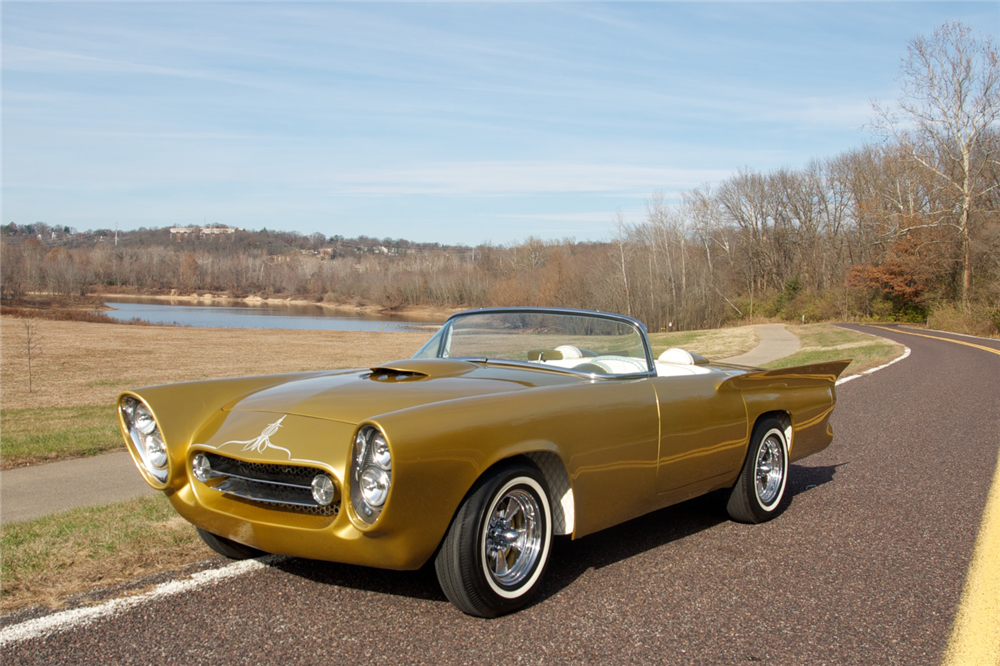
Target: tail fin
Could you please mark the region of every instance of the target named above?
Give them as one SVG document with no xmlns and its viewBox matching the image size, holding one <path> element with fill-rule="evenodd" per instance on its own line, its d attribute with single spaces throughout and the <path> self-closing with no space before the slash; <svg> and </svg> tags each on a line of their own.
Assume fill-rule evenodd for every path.
<svg viewBox="0 0 1000 666">
<path fill-rule="evenodd" d="M 836 403 L 835 381 L 852 361 L 841 360 L 772 370 L 761 370 L 731 377 L 720 385 L 720 390 L 730 388 L 741 392 L 751 425 L 760 415 L 777 409 L 788 414 L 794 432 L 790 443 L 789 460 L 795 461 L 825 448 L 832 441 L 832 429 L 829 424 L 829 418 Z M 780 401 L 775 399 L 780 394 Z"/>
<path fill-rule="evenodd" d="M 756 389 L 765 388 L 770 385 L 785 387 L 803 387 L 828 384 L 833 385 L 840 375 L 853 360 L 841 360 L 779 369 L 754 371 L 733 377 L 723 383 L 737 389 Z"/>
</svg>

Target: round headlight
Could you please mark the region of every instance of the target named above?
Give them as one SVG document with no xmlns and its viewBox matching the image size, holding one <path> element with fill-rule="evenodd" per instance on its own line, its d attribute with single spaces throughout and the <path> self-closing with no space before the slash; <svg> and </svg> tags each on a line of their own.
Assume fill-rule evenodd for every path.
<svg viewBox="0 0 1000 666">
<path fill-rule="evenodd" d="M 389 495 L 392 482 L 392 465 L 391 452 L 387 439 L 377 426 L 367 425 L 361 428 L 355 437 L 352 466 L 350 474 L 350 497 L 356 516 L 368 524 L 373 524 L 379 517 Z"/>
<path fill-rule="evenodd" d="M 143 404 L 139 402 L 134 411 L 134 425 L 140 433 L 147 435 L 153 432 L 156 428 L 156 423 L 149 409 Z"/>
<path fill-rule="evenodd" d="M 210 462 L 206 455 L 200 453 L 195 455 L 192 461 L 192 471 L 195 478 L 203 483 L 207 482 L 211 478 L 212 470 Z"/>
<path fill-rule="evenodd" d="M 334 501 L 336 493 L 336 488 L 331 478 L 325 474 L 317 474 L 311 482 L 312 496 L 319 506 L 328 506 Z"/>
<path fill-rule="evenodd" d="M 120 410 L 127 434 L 134 451 L 141 462 L 140 467 L 157 481 L 165 482 L 168 476 L 169 457 L 163 437 L 149 407 L 141 400 L 133 396 L 125 396 L 120 405 Z"/>
<path fill-rule="evenodd" d="M 164 469 L 167 464 L 167 455 L 165 446 L 157 431 L 150 434 L 145 437 L 145 444 L 149 462 L 157 469 Z"/>
<path fill-rule="evenodd" d="M 384 437 L 381 433 L 377 433 L 373 436 L 371 445 L 372 451 L 372 459 L 374 463 L 384 470 L 391 470 L 391 456 L 388 445 Z"/>
<path fill-rule="evenodd" d="M 362 472 L 360 482 L 361 491 L 365 501 L 372 507 L 381 507 L 384 503 L 388 495 L 389 489 L 389 476 L 386 471 L 376 467 L 368 467 Z"/>
<path fill-rule="evenodd" d="M 136 399 L 132 397 L 126 397 L 121 404 L 121 410 L 129 430 L 132 426 L 135 418 L 134 414 L 137 403 Z"/>
</svg>

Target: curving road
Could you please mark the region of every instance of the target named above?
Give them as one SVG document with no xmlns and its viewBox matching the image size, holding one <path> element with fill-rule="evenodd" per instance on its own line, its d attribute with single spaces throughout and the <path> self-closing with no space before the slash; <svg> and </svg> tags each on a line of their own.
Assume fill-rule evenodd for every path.
<svg viewBox="0 0 1000 666">
<path fill-rule="evenodd" d="M 1000 342 L 931 333 L 940 340 L 899 330 L 849 326 L 902 342 L 913 351 L 907 360 L 840 386 L 833 446 L 792 468 L 790 506 L 778 520 L 754 527 L 728 522 L 715 496 L 691 501 L 575 542 L 559 541 L 539 599 L 521 612 L 489 622 L 464 616 L 443 599 L 431 568 L 418 572 L 389 572 L 300 560 L 282 560 L 227 580 L 141 603 L 114 614 L 31 638 L 8 618 L 3 629 L 2 658 L 4 665 L 75 662 L 220 664 L 348 662 L 553 663 L 589 662 L 915 664 L 940 663 L 950 635 L 1000 450 Z"/>
</svg>

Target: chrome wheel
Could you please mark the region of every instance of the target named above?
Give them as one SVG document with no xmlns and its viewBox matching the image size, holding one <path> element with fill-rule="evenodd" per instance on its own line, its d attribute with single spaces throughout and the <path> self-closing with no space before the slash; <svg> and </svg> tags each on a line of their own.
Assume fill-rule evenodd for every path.
<svg viewBox="0 0 1000 666">
<path fill-rule="evenodd" d="M 480 617 L 495 617 L 524 606 L 535 592 L 546 568 L 551 549 L 553 523 L 552 508 L 545 479 L 538 468 L 528 461 L 514 460 L 494 467 L 478 480 L 458 510 L 435 558 L 435 567 L 442 589 L 449 600 L 463 612 Z"/>
<path fill-rule="evenodd" d="M 487 515 L 488 520 L 483 533 L 484 561 L 488 573 L 499 586 L 506 587 L 518 586 L 531 574 L 540 554 L 542 539 L 541 522 L 539 518 L 540 508 L 534 496 L 521 487 L 507 491 L 497 498 Z"/>
<path fill-rule="evenodd" d="M 785 459 L 783 445 L 776 434 L 771 433 L 760 446 L 756 457 L 755 474 L 755 488 L 758 499 L 765 507 L 771 505 L 782 490 L 785 471 L 784 466 Z"/>
<path fill-rule="evenodd" d="M 781 512 L 789 470 L 788 463 L 788 449 L 786 424 L 773 417 L 765 417 L 756 423 L 752 432 L 743 468 L 729 495 L 726 507 L 731 518 L 740 522 L 757 523 L 769 520 Z"/>
</svg>

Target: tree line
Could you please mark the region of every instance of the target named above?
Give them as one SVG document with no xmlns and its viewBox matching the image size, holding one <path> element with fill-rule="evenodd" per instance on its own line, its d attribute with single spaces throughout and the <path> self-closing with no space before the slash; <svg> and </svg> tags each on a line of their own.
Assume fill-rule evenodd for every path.
<svg viewBox="0 0 1000 666">
<path fill-rule="evenodd" d="M 391 309 L 413 306 L 473 307 L 520 304 L 591 308 L 631 314 L 653 330 L 710 327 L 752 318 L 926 320 L 982 334 L 1000 330 L 1000 137 L 994 124 L 1000 109 L 1000 69 L 993 41 L 977 39 L 966 26 L 944 25 L 930 38 L 913 39 L 903 60 L 901 97 L 893 108 L 875 105 L 872 125 L 880 141 L 800 168 L 762 172 L 746 167 L 720 183 L 693 189 L 670 201 L 662 192 L 650 195 L 643 219 L 629 220 L 620 212 L 610 220 L 610 240 L 604 242 L 544 241 L 534 238 L 504 246 L 455 247 L 388 239 L 303 236 L 286 232 L 235 232 L 229 240 L 170 239 L 167 229 L 120 233 L 113 244 L 109 232 L 87 235 L 28 234 L 4 226 L 0 274 L 3 299 L 15 299 L 32 290 L 81 295 L 96 290 L 211 292 L 375 304 Z"/>
</svg>

